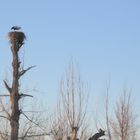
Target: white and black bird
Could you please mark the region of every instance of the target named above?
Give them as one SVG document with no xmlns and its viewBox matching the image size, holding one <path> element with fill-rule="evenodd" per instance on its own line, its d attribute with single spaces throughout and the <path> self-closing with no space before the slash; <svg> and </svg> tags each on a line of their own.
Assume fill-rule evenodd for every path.
<svg viewBox="0 0 140 140">
<path fill-rule="evenodd" d="M 22 28 L 18 26 L 14 26 L 10 29 L 13 30 L 20 30 Z"/>
</svg>

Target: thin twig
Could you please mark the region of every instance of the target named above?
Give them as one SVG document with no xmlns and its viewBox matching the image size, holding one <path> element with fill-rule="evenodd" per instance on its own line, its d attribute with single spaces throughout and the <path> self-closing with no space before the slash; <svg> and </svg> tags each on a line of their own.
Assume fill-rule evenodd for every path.
<svg viewBox="0 0 140 140">
<path fill-rule="evenodd" d="M 38 124 L 29 118 L 26 114 L 22 112 L 23 115 L 31 122 L 37 126 L 42 130 L 44 131 L 44 129 Z"/>
<path fill-rule="evenodd" d="M 2 94 L 4 95 L 0 95 L 0 97 L 5 96 L 11 96 L 7 94 Z"/>
</svg>

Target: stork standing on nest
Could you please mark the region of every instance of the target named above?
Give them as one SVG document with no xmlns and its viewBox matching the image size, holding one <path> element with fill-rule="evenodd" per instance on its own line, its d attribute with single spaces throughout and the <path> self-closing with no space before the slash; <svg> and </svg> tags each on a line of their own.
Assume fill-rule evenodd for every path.
<svg viewBox="0 0 140 140">
<path fill-rule="evenodd" d="M 18 26 L 14 26 L 10 29 L 13 30 L 20 30 L 22 28 Z"/>
</svg>

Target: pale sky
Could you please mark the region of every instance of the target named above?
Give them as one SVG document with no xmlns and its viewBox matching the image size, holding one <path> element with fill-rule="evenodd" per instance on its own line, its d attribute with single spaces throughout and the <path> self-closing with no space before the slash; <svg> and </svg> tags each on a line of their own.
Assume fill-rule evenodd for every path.
<svg viewBox="0 0 140 140">
<path fill-rule="evenodd" d="M 25 66 L 37 65 L 37 67 L 29 72 L 23 79 L 21 83 L 25 89 L 35 88 L 41 92 L 37 93 L 33 93 L 35 98 L 38 98 L 49 105 L 47 106 L 55 105 L 55 101 L 58 90 L 60 78 L 64 75 L 67 64 L 69 63 L 71 59 L 78 64 L 84 82 L 88 84 L 90 92 L 90 101 L 94 100 L 94 105 L 90 103 L 91 105 L 90 111 L 92 111 L 92 106 L 98 106 L 103 107 L 104 94 L 106 85 L 106 81 L 110 80 L 110 87 L 111 85 L 110 94 L 112 104 L 120 94 L 124 87 L 132 88 L 133 98 L 136 109 L 140 114 L 139 110 L 140 102 L 139 103 L 140 95 L 140 20 L 140 0 L 35 0 L 26 0 L 22 1 L 16 0 L 11 1 L 5 0 L 1 0 L 0 3 L 0 81 L 1 79 L 0 86 L 2 92 L 4 88 L 2 81 L 6 76 L 6 78 L 10 77 L 7 75 L 10 71 L 10 56 L 11 58 L 7 34 L 13 25 L 21 26 L 27 37 L 24 47 L 21 54 L 22 58 L 24 57 Z"/>
</svg>

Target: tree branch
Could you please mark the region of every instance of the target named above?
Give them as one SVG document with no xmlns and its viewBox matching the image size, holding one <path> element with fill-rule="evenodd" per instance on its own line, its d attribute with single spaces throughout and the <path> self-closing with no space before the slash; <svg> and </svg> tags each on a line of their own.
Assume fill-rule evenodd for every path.
<svg viewBox="0 0 140 140">
<path fill-rule="evenodd" d="M 2 110 L 6 113 L 7 117 L 8 120 L 9 118 L 9 121 L 11 117 L 9 113 L 6 109 L 0 97 L 0 101 L 2 106 Z"/>
<path fill-rule="evenodd" d="M 7 137 L 11 135 L 1 132 L 0 131 L 0 135 L 3 140 L 7 140 Z"/>
<path fill-rule="evenodd" d="M 19 78 L 23 75 L 29 70 L 37 66 L 32 66 L 30 67 L 29 67 L 26 69 L 19 72 Z"/>
<path fill-rule="evenodd" d="M 10 88 L 10 87 L 6 81 L 4 79 L 3 81 L 4 83 L 6 88 L 10 94 L 12 92 L 12 88 Z"/>
<path fill-rule="evenodd" d="M 48 136 L 52 135 L 49 133 L 43 133 L 41 134 L 37 134 L 27 135 L 25 136 L 29 138 L 34 137 L 45 136 L 49 135 Z M 19 139 L 23 139 L 23 137 L 19 137 Z"/>
<path fill-rule="evenodd" d="M 5 116 L 0 115 L 1 118 L 5 118 L 5 119 L 9 120 L 9 118 Z"/>
<path fill-rule="evenodd" d="M 0 95 L 0 97 L 5 96 L 9 96 L 11 95 L 4 94 L 2 95 Z"/>
<path fill-rule="evenodd" d="M 33 99 L 33 96 L 28 94 L 23 94 L 23 93 L 19 95 L 20 98 L 25 97 L 32 97 Z"/>
<path fill-rule="evenodd" d="M 22 112 L 23 115 L 31 122 L 37 126 L 42 130 L 44 131 L 44 129 L 38 124 L 29 118 L 26 114 Z"/>
</svg>

